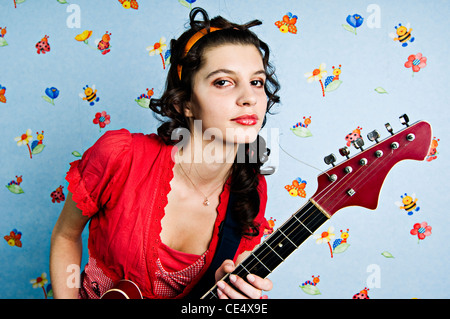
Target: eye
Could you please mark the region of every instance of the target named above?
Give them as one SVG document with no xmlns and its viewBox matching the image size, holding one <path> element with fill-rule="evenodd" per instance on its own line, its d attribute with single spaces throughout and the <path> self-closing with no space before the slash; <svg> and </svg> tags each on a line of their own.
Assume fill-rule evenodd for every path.
<svg viewBox="0 0 450 319">
<path fill-rule="evenodd" d="M 253 80 L 250 82 L 252 86 L 260 87 L 264 87 L 264 81 L 262 80 Z"/>
<path fill-rule="evenodd" d="M 220 87 L 224 87 L 231 86 L 232 84 L 232 82 L 228 80 L 222 79 L 216 81 L 215 80 L 214 85 Z"/>
</svg>

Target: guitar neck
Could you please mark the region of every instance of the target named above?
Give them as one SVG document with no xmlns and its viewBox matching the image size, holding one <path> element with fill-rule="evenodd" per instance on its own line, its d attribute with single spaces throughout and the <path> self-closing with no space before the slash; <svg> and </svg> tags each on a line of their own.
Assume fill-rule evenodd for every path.
<svg viewBox="0 0 450 319">
<path fill-rule="evenodd" d="M 254 274 L 260 277 L 265 278 L 292 253 L 330 217 L 325 214 L 315 206 L 311 200 L 310 200 L 287 220 L 284 224 L 279 227 L 263 242 L 243 261 L 240 263 L 232 273 L 237 275 L 242 278 L 246 278 L 246 274 Z M 216 286 L 213 286 L 201 299 L 217 299 Z M 222 279 L 226 282 L 229 282 L 229 274 Z"/>
</svg>

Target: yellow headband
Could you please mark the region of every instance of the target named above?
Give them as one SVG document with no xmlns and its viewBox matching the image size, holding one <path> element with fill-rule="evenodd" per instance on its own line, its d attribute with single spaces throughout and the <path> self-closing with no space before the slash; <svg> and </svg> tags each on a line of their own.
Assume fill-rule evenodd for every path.
<svg viewBox="0 0 450 319">
<path fill-rule="evenodd" d="M 185 47 L 183 57 L 187 55 L 187 54 L 195 43 L 208 33 L 207 27 L 197 32 L 190 38 Z M 181 81 L 182 68 L 183 67 L 179 64 L 178 63 L 177 69 L 179 78 Z M 210 27 L 209 32 L 209 33 L 222 29 L 214 27 Z"/>
</svg>

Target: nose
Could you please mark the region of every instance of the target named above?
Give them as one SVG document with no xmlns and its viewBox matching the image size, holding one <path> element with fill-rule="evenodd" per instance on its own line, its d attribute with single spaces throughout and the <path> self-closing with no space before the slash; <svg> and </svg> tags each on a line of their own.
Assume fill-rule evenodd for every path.
<svg viewBox="0 0 450 319">
<path fill-rule="evenodd" d="M 243 85 L 239 93 L 238 100 L 237 98 L 237 103 L 239 106 L 246 107 L 252 106 L 256 105 L 257 99 L 255 91 L 254 93 L 254 88 L 250 85 Z"/>
</svg>

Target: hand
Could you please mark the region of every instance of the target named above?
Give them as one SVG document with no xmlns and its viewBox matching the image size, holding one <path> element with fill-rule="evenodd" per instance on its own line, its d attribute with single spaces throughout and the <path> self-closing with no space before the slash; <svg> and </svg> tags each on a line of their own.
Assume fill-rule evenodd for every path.
<svg viewBox="0 0 450 319">
<path fill-rule="evenodd" d="M 225 260 L 216 272 L 215 277 L 217 284 L 217 291 L 220 299 L 262 299 L 262 291 L 268 291 L 272 289 L 273 285 L 271 280 L 266 278 L 264 279 L 258 276 L 249 273 L 246 277 L 247 281 L 240 277 L 232 273 L 229 277 L 231 285 L 221 280 L 227 273 L 231 273 L 236 268 L 234 262 L 231 260 Z M 235 290 L 235 286 L 239 291 Z"/>
</svg>

